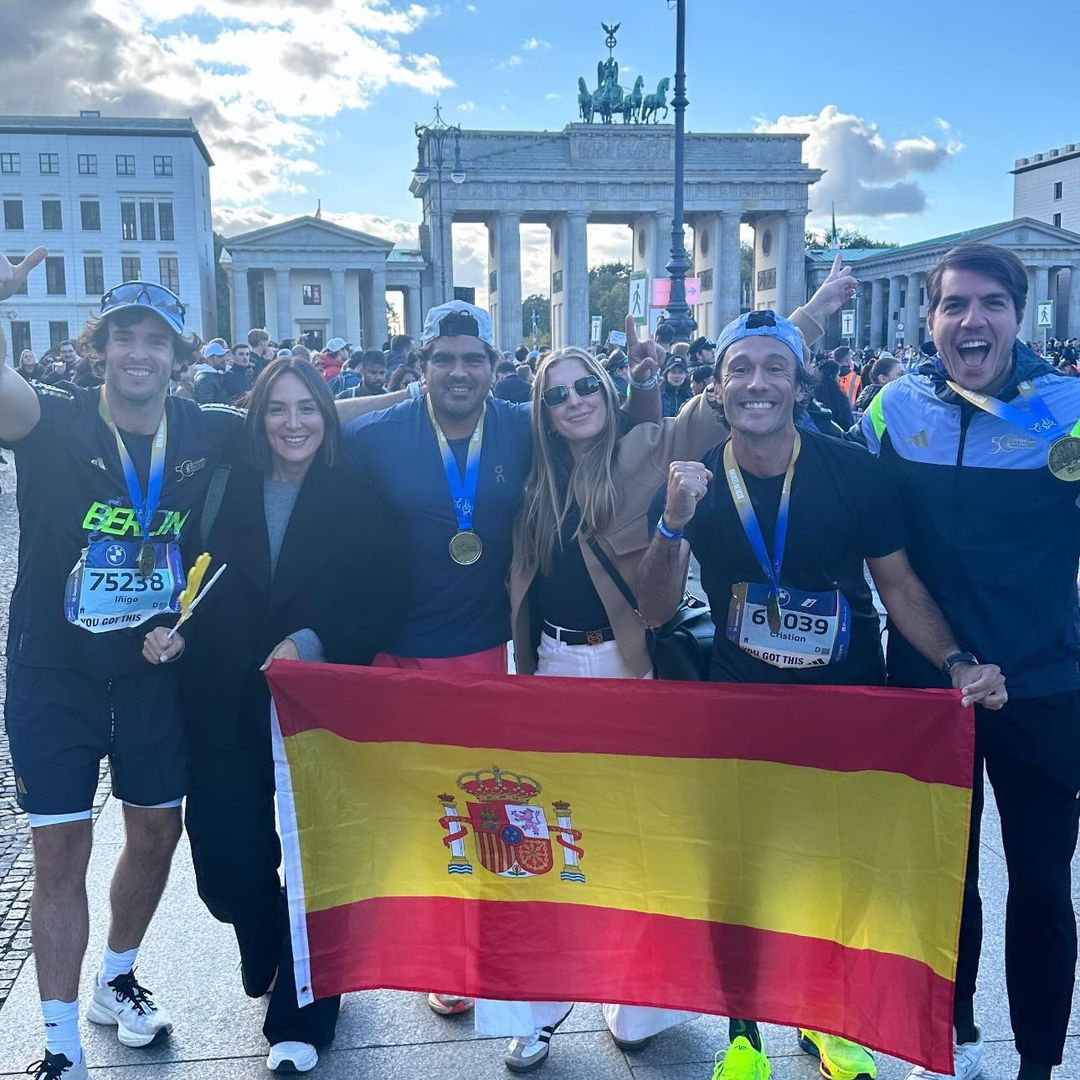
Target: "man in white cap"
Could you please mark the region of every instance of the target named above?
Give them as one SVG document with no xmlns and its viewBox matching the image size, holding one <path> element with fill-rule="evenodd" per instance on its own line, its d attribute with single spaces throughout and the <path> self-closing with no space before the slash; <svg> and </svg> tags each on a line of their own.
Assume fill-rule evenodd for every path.
<svg viewBox="0 0 1080 1080">
<path fill-rule="evenodd" d="M 325 349 L 318 359 L 318 363 L 327 382 L 338 377 L 348 357 L 348 343 L 342 337 L 334 337 L 328 341 Z"/>
</svg>

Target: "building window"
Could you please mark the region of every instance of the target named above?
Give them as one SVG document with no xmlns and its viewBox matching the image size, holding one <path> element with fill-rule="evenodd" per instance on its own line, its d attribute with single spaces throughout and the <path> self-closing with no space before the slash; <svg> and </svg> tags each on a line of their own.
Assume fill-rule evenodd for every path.
<svg viewBox="0 0 1080 1080">
<path fill-rule="evenodd" d="M 19 153 L 0 153 L 0 174 L 19 174 L 21 171 L 21 157 Z"/>
<path fill-rule="evenodd" d="M 173 204 L 170 202 L 162 202 L 158 204 L 159 236 L 160 240 L 165 241 L 171 241 L 175 240 L 175 236 L 173 210 Z"/>
<path fill-rule="evenodd" d="M 123 256 L 121 259 L 121 275 L 123 281 L 137 281 L 141 280 L 141 260 L 139 256 Z"/>
<path fill-rule="evenodd" d="M 50 256 L 45 259 L 46 281 L 46 290 L 48 295 L 66 295 L 66 280 L 64 260 L 63 256 Z"/>
<path fill-rule="evenodd" d="M 713 268 L 709 268 L 702 271 L 700 275 L 702 292 L 711 291 L 713 288 Z"/>
<path fill-rule="evenodd" d="M 137 240 L 136 209 L 136 204 L 132 201 L 121 201 L 121 230 L 122 240 L 129 241 Z"/>
<path fill-rule="evenodd" d="M 306 284 L 302 286 L 302 304 L 309 306 L 317 306 L 322 304 L 321 284 Z"/>
<path fill-rule="evenodd" d="M 562 270 L 553 271 L 552 278 L 552 294 L 560 294 L 563 290 L 563 274 Z"/>
<path fill-rule="evenodd" d="M 1063 181 L 1054 182 L 1054 192 L 1053 196 L 1054 200 L 1060 200 L 1063 196 Z"/>
<path fill-rule="evenodd" d="M 98 175 L 98 169 L 97 154 L 77 154 L 78 172 L 81 175 Z"/>
<path fill-rule="evenodd" d="M 15 265 L 21 262 L 24 256 L 21 254 L 8 254 L 7 257 L 12 264 Z M 13 295 L 28 295 L 28 285 L 25 279 L 21 286 Z M 15 356 L 21 350 L 16 350 Z"/>
<path fill-rule="evenodd" d="M 159 279 L 161 284 L 175 293 L 179 293 L 180 285 L 179 278 L 178 261 L 177 257 L 161 257 L 159 261 Z"/>
<path fill-rule="evenodd" d="M 31 349 L 31 342 L 30 323 L 26 321 L 11 321 L 10 326 L 12 345 L 13 364 L 24 349 Z"/>
<path fill-rule="evenodd" d="M 1053 219 L 1052 223 L 1056 228 L 1061 228 L 1062 217 L 1062 213 L 1053 213 Z"/>
<path fill-rule="evenodd" d="M 69 339 L 69 325 L 67 321 L 49 321 L 50 350 L 57 350 L 60 342 Z"/>
<path fill-rule="evenodd" d="M 90 295 L 100 295 L 105 292 L 104 281 L 103 258 L 99 256 L 84 256 L 84 266 L 85 294 Z"/>
<path fill-rule="evenodd" d="M 154 176 L 173 176 L 173 157 L 170 155 L 155 155 L 153 159 Z"/>
<path fill-rule="evenodd" d="M 12 230 L 22 230 L 24 227 L 23 208 L 22 200 L 8 199 L 3 200 L 4 222 L 5 229 Z"/>
<path fill-rule="evenodd" d="M 59 174 L 59 153 L 39 153 L 39 169 L 41 174 L 54 175 Z"/>
<path fill-rule="evenodd" d="M 756 288 L 759 293 L 776 289 L 776 267 L 772 268 L 759 270 L 757 274 L 757 284 Z"/>
<path fill-rule="evenodd" d="M 134 155 L 117 154 L 115 158 L 116 164 L 116 174 L 123 176 L 134 176 L 136 172 L 135 167 L 135 159 Z"/>
<path fill-rule="evenodd" d="M 141 239 L 145 241 L 152 241 L 156 239 L 155 213 L 155 206 L 153 202 L 142 202 L 139 204 L 140 218 Z"/>
<path fill-rule="evenodd" d="M 62 218 L 61 202 L 58 200 L 42 200 L 42 219 L 43 229 L 49 231 L 58 231 L 63 229 Z"/>
<path fill-rule="evenodd" d="M 84 231 L 100 231 L 101 227 L 100 202 L 90 200 L 80 202 L 81 218 L 81 226 Z"/>
</svg>

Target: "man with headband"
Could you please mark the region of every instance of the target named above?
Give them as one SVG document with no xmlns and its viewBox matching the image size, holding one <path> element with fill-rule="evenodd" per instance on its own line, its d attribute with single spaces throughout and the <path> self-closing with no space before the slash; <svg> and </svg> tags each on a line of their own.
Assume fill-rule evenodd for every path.
<svg viewBox="0 0 1080 1080">
<path fill-rule="evenodd" d="M 1009 675 L 1010 701 L 1001 713 L 976 712 L 976 767 L 972 825 L 955 988 L 955 1077 L 968 1080 L 976 1074 L 985 1048 L 973 1007 L 982 935 L 978 874 L 984 766 L 995 791 L 1009 880 L 1005 933 L 1005 967 L 1011 1018 L 1022 1080 L 1045 1080 L 1061 1061 L 1070 1017 L 1077 949 L 1070 868 L 1080 819 L 1080 630 L 1077 596 L 1080 520 L 1080 381 L 1062 376 L 1018 340 L 1028 296 L 1026 268 L 1012 252 L 993 244 L 964 244 L 949 251 L 927 277 L 928 327 L 937 351 L 916 372 L 883 388 L 864 414 L 861 431 L 895 486 L 909 534 L 912 564 L 935 598 L 947 610 L 962 647 L 997 660 Z M 942 686 L 941 675 L 921 658 L 906 630 L 898 626 L 888 637 L 889 683 L 919 687 Z"/>
<path fill-rule="evenodd" d="M 171 1030 L 172 1023 L 134 972 L 138 949 L 162 894 L 181 829 L 181 799 L 187 789 L 186 760 L 174 665 L 151 666 L 144 658 L 144 638 L 160 659 L 175 660 L 183 645 L 166 639 L 194 552 L 181 542 L 193 533 L 210 475 L 240 429 L 241 413 L 227 406 L 204 407 L 167 393 L 175 366 L 191 361 L 195 340 L 184 334 L 184 305 L 172 291 L 153 283 L 127 282 L 107 292 L 80 342 L 104 363 L 104 387 L 28 385 L 5 361 L 6 344 L 0 332 L 0 443 L 15 450 L 21 539 L 17 579 L 10 606 L 5 720 L 16 777 L 18 805 L 30 816 L 35 863 L 32 909 L 33 944 L 45 1029 L 46 1055 L 30 1069 L 38 1080 L 84 1080 L 88 1075 L 79 1038 L 79 973 L 89 934 L 85 876 L 92 843 L 92 809 L 102 756 L 110 759 L 113 795 L 124 803 L 126 842 L 111 884 L 111 924 L 86 1017 L 115 1028 L 122 1044 L 141 1048 Z M 0 301 L 16 292 L 46 252 L 40 248 L 14 267 L 0 255 Z"/>
<path fill-rule="evenodd" d="M 1006 698 L 1001 671 L 961 652 L 940 610 L 910 567 L 905 553 L 906 535 L 895 494 L 880 463 L 858 446 L 796 426 L 811 385 L 804 368 L 807 347 L 793 322 L 767 310 L 747 313 L 727 325 L 717 341 L 716 398 L 731 430 L 730 438 L 697 462 L 673 462 L 667 487 L 653 504 L 657 530 L 641 567 L 639 601 L 650 625 L 660 625 L 672 616 L 682 596 L 691 551 L 697 558 L 717 629 L 709 677 L 717 682 L 847 685 L 883 685 L 885 677 L 878 618 L 863 570 L 866 562 L 891 619 L 931 665 L 948 670 L 951 685 L 963 691 L 965 700 L 1000 709 Z M 831 1080 L 876 1076 L 875 1060 L 863 1047 L 836 1036 L 799 1028 L 799 1045 L 820 1059 L 822 1073 Z M 724 1080 L 767 1080 L 771 1069 L 756 1022 L 730 1020 L 730 1045 L 721 1067 Z"/>
</svg>

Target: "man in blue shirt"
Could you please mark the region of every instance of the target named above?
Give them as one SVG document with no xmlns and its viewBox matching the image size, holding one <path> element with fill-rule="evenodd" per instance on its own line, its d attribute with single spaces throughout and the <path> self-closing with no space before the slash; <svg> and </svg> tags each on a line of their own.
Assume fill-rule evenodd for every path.
<svg viewBox="0 0 1080 1080">
<path fill-rule="evenodd" d="M 1017 339 L 1027 301 L 1027 275 L 1015 254 L 990 244 L 966 244 L 950 250 L 927 278 L 928 324 L 938 352 L 915 373 L 884 386 L 862 418 L 862 433 L 898 490 L 913 568 L 949 617 L 961 649 L 999 662 L 1009 682 L 1009 703 L 997 714 L 977 709 L 975 791 L 954 1006 L 956 1080 L 970 1080 L 978 1070 L 984 1045 L 972 1011 L 983 928 L 977 878 L 984 764 L 996 794 L 1009 879 L 1005 934 L 1006 977 L 1021 1080 L 1045 1080 L 1060 1062 L 1070 1014 L 1077 949 L 1070 871 L 1080 815 L 1080 622 L 1076 583 L 1080 552 L 1080 381 L 1061 376 Z M 945 676 L 918 656 L 905 635 L 890 627 L 887 667 L 891 684 L 921 687 L 948 686 Z"/>
</svg>

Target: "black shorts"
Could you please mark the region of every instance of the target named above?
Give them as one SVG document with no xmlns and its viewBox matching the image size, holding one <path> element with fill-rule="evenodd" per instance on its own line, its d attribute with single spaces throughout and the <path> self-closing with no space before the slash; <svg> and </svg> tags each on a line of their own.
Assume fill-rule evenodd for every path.
<svg viewBox="0 0 1080 1080">
<path fill-rule="evenodd" d="M 8 659 L 5 722 L 16 777 L 17 803 L 30 814 L 59 815 L 91 810 L 102 757 L 110 759 L 113 795 L 135 806 L 155 806 L 181 798 L 189 788 L 182 718 L 178 701 L 178 669 L 165 667 L 110 680 L 94 680 L 69 670 L 29 666 Z"/>
</svg>

